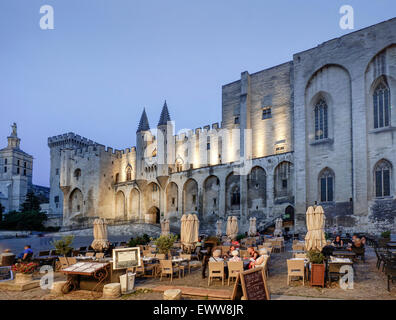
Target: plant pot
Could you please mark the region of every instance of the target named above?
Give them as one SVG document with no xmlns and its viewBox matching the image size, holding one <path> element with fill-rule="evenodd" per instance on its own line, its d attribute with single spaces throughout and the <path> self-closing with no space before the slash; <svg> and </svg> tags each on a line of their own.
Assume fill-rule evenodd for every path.
<svg viewBox="0 0 396 320">
<path fill-rule="evenodd" d="M 21 273 L 17 272 L 15 276 L 15 283 L 23 284 L 24 283 L 28 283 L 32 281 L 33 279 L 33 274 L 29 274 Z"/>
<path fill-rule="evenodd" d="M 311 264 L 311 277 L 310 282 L 311 286 L 317 285 L 320 286 L 324 287 L 325 285 L 325 264 Z"/>
</svg>

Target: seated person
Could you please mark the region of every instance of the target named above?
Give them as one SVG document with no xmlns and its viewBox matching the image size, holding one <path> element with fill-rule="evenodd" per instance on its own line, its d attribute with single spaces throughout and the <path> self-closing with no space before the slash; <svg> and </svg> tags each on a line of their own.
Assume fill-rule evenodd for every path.
<svg viewBox="0 0 396 320">
<path fill-rule="evenodd" d="M 242 261 L 240 257 L 239 258 L 239 254 L 238 250 L 233 250 L 231 253 L 232 257 L 229 261 L 233 262 L 237 262 Z"/>
<path fill-rule="evenodd" d="M 25 245 L 24 250 L 23 252 L 19 254 L 18 258 L 22 260 L 23 261 L 29 261 L 33 255 L 33 252 L 30 245 Z"/>
<path fill-rule="evenodd" d="M 269 257 L 268 252 L 266 248 L 261 248 L 259 251 L 259 256 L 255 261 L 250 264 L 252 264 L 252 268 L 259 267 L 264 267 L 266 261 Z"/>
<path fill-rule="evenodd" d="M 231 246 L 228 252 L 225 253 L 223 257 L 225 259 L 232 257 L 232 251 L 236 250 L 235 246 Z"/>
<path fill-rule="evenodd" d="M 236 240 L 234 240 L 230 243 L 234 246 L 239 246 L 239 242 Z"/>
<path fill-rule="evenodd" d="M 343 247 L 344 244 L 339 235 L 338 234 L 332 243 L 333 246 L 338 248 Z"/>
<path fill-rule="evenodd" d="M 221 250 L 215 250 L 212 257 L 210 257 L 209 262 L 221 262 L 225 260 L 222 258 L 221 257 Z"/>
<path fill-rule="evenodd" d="M 259 256 L 259 254 L 255 251 L 253 247 L 249 247 L 248 249 L 248 253 L 250 257 L 249 269 L 254 267 L 254 263 Z"/>
</svg>

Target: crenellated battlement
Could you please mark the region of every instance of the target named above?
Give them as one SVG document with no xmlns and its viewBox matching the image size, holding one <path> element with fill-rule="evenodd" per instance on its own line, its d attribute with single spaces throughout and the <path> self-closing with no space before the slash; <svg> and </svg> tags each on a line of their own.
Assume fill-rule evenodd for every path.
<svg viewBox="0 0 396 320">
<path fill-rule="evenodd" d="M 48 145 L 50 148 L 53 147 L 62 146 L 69 147 L 74 145 L 75 146 L 83 146 L 96 145 L 97 143 L 91 140 L 81 136 L 72 132 L 71 132 L 51 137 L 48 138 Z"/>
</svg>

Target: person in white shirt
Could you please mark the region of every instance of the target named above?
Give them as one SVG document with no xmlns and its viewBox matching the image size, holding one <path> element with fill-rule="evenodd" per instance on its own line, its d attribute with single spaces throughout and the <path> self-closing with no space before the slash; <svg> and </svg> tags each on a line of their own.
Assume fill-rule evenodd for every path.
<svg viewBox="0 0 396 320">
<path fill-rule="evenodd" d="M 216 250 L 213 252 L 213 256 L 209 259 L 209 262 L 221 262 L 225 260 L 222 258 L 221 257 L 221 250 Z"/>
<path fill-rule="evenodd" d="M 233 250 L 231 253 L 233 257 L 229 259 L 231 260 L 228 261 L 236 262 L 241 261 L 241 258 L 237 255 L 240 253 L 236 250 Z"/>
</svg>

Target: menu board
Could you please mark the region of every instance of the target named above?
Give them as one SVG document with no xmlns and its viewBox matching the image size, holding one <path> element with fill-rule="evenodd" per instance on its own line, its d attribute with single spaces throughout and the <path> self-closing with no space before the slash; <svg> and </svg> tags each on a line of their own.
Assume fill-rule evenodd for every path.
<svg viewBox="0 0 396 320">
<path fill-rule="evenodd" d="M 270 296 L 268 290 L 264 268 L 258 267 L 260 268 L 254 268 L 250 270 L 240 273 L 234 286 L 232 298 L 234 300 L 244 299 L 247 300 L 270 300 Z"/>
<path fill-rule="evenodd" d="M 134 248 L 129 248 L 113 249 L 113 269 L 124 269 L 141 266 L 140 255 L 140 251 L 139 247 L 132 247 Z"/>
<path fill-rule="evenodd" d="M 3 266 L 5 267 L 0 267 L 0 281 L 4 281 L 13 280 L 13 273 L 10 266 Z"/>
</svg>

